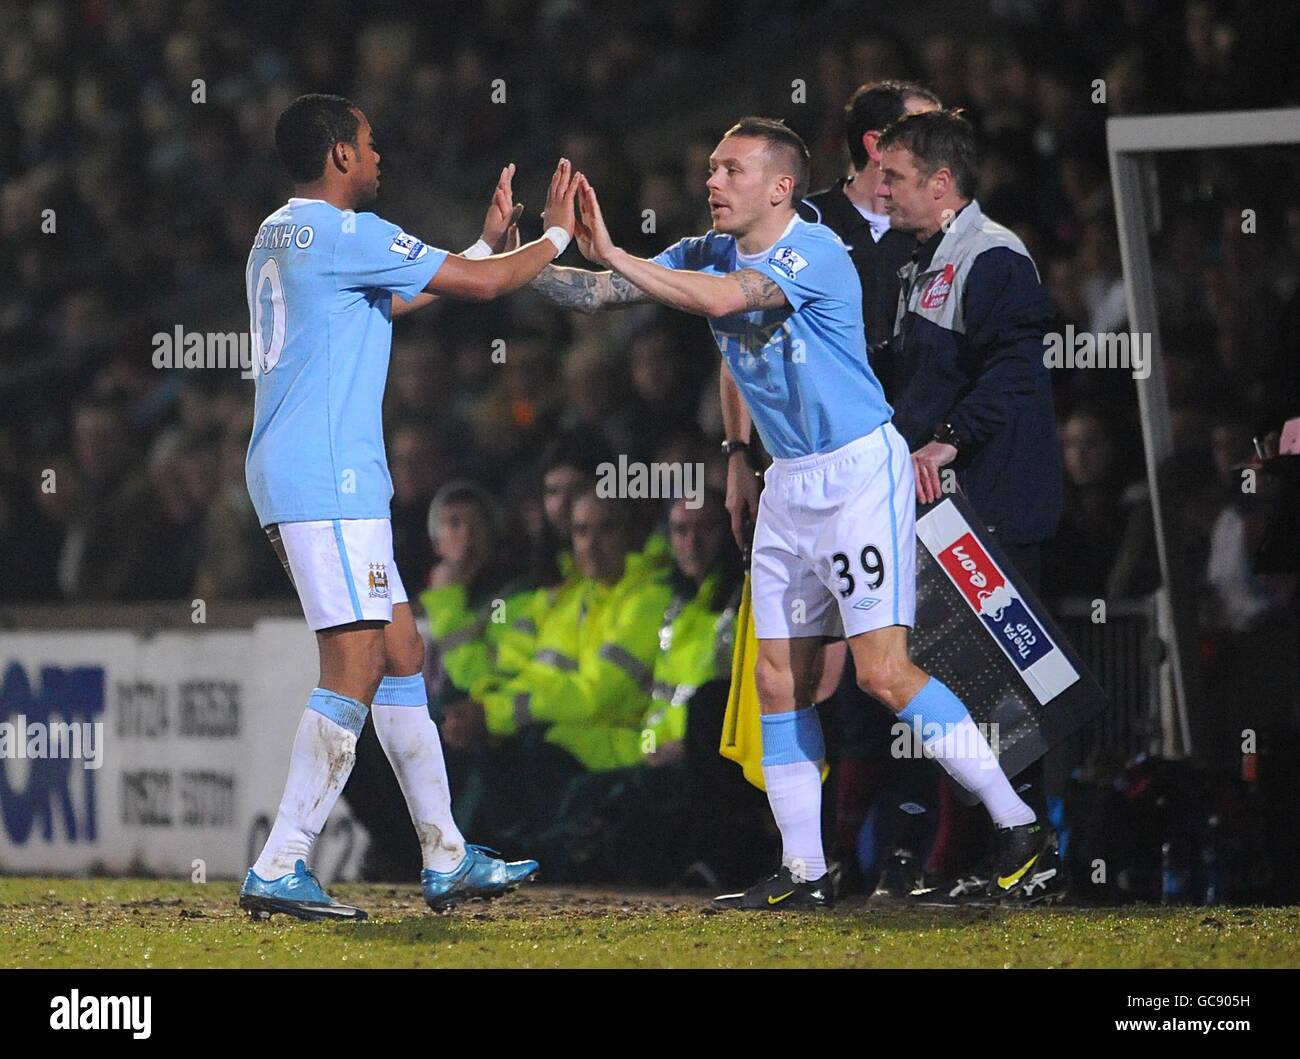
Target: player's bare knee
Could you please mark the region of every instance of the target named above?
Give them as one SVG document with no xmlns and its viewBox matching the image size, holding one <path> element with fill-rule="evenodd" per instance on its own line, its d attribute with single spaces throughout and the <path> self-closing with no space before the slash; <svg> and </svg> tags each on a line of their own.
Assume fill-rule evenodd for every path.
<svg viewBox="0 0 1300 1059">
<path fill-rule="evenodd" d="M 420 673 L 423 669 L 425 650 L 423 639 L 413 628 L 409 634 L 395 638 L 386 638 L 385 643 L 386 653 L 385 674 L 395 676 L 407 676 Z"/>
<path fill-rule="evenodd" d="M 885 656 L 873 660 L 870 666 L 859 668 L 857 675 L 858 686 L 865 692 L 895 711 L 906 705 L 906 701 L 899 701 L 911 667 L 910 662 L 905 659 L 898 659 Z"/>
<path fill-rule="evenodd" d="M 385 674 L 386 658 L 382 637 L 376 636 L 369 640 L 360 651 L 355 652 L 347 661 L 346 678 L 350 685 L 358 689 L 357 699 L 370 704 Z"/>
<path fill-rule="evenodd" d="M 761 657 L 755 663 L 755 684 L 761 707 L 766 710 L 782 706 L 791 694 L 791 675 L 789 669 Z"/>
</svg>

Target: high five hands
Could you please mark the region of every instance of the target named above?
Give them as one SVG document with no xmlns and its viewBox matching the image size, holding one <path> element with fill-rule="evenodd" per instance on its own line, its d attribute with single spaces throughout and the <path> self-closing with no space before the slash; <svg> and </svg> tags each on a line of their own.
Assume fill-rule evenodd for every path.
<svg viewBox="0 0 1300 1059">
<path fill-rule="evenodd" d="M 606 227 L 595 190 L 581 173 L 576 178 L 578 185 L 578 199 L 579 211 L 574 230 L 575 238 L 584 257 L 594 264 L 610 267 L 610 257 L 617 249 Z"/>
<path fill-rule="evenodd" d="M 561 158 L 553 175 L 548 192 L 547 203 L 542 215 L 544 228 L 559 227 L 565 230 L 571 237 L 574 233 L 576 218 L 575 195 L 586 180 L 581 173 L 575 173 L 568 159 Z"/>
<path fill-rule="evenodd" d="M 518 224 L 524 209 L 523 204 L 514 202 L 512 184 L 516 169 L 515 163 L 510 163 L 502 169 L 485 216 L 480 238 L 496 254 L 513 251 L 519 247 L 521 240 Z M 585 181 L 581 173 L 574 173 L 570 162 L 562 157 L 557 166 L 548 189 L 547 204 L 542 216 L 545 227 L 560 227 L 573 235 L 575 224 L 574 198 Z"/>
<path fill-rule="evenodd" d="M 498 182 L 494 190 L 484 221 L 480 238 L 496 254 L 515 248 L 519 245 L 518 222 L 524 206 L 513 202 L 512 181 L 516 168 L 513 162 L 502 169 Z M 514 246 L 509 245 L 512 239 Z"/>
</svg>

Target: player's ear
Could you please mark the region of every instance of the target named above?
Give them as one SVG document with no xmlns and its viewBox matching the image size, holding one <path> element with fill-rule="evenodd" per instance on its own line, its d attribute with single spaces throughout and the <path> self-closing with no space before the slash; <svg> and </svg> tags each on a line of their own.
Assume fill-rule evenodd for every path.
<svg viewBox="0 0 1300 1059">
<path fill-rule="evenodd" d="M 355 153 L 351 145 L 341 141 L 334 144 L 330 152 L 329 161 L 342 173 L 347 173 L 355 159 Z"/>
<path fill-rule="evenodd" d="M 881 135 L 879 131 L 871 130 L 864 133 L 862 140 L 863 146 L 867 153 L 870 162 L 874 162 L 878 165 L 881 158 L 881 152 L 878 146 L 878 142 Z"/>
<path fill-rule="evenodd" d="M 787 174 L 778 177 L 773 189 L 772 205 L 778 205 L 787 198 L 791 198 L 794 187 L 794 178 Z"/>
</svg>

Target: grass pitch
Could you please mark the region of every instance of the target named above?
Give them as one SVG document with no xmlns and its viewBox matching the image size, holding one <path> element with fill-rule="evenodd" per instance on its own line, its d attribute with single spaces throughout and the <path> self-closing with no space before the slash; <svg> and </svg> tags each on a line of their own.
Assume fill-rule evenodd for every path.
<svg viewBox="0 0 1300 1059">
<path fill-rule="evenodd" d="M 426 910 L 416 886 L 340 885 L 334 896 L 367 909 L 371 918 L 361 924 L 303 923 L 280 916 L 255 924 L 237 907 L 237 883 L 0 877 L 0 967 L 128 968 L 151 967 L 699 967 L 978 967 L 1300 967 L 1300 908 L 946 909 L 872 909 L 857 898 L 828 913 L 714 913 L 703 894 L 668 895 L 531 886 L 491 904 L 473 903 L 441 917 Z"/>
</svg>

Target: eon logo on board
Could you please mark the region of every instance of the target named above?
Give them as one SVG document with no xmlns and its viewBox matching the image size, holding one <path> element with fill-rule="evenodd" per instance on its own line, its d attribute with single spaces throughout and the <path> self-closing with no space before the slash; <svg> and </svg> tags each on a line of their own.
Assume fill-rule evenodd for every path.
<svg viewBox="0 0 1300 1059">
<path fill-rule="evenodd" d="M 954 541 L 936 556 L 968 603 L 999 641 L 1012 661 L 1021 670 L 1026 669 L 1052 650 L 1053 645 L 1015 590 L 974 536 L 968 532 Z"/>
</svg>

